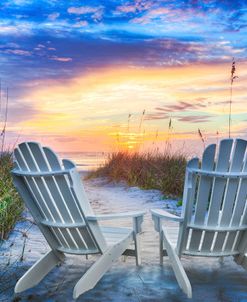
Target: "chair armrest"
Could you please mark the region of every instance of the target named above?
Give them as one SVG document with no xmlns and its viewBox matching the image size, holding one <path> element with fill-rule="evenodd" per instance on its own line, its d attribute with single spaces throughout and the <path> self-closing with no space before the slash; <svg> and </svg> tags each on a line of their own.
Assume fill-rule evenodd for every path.
<svg viewBox="0 0 247 302">
<path fill-rule="evenodd" d="M 182 222 L 183 220 L 183 218 L 170 213 L 164 210 L 160 209 L 151 209 L 152 216 L 155 216 L 161 219 L 174 221 L 178 222 Z"/>
<path fill-rule="evenodd" d="M 91 216 L 87 216 L 86 218 L 90 221 L 100 221 L 109 220 L 125 218 L 135 218 L 145 216 L 143 215 L 147 212 L 143 211 L 137 211 L 135 212 L 127 212 L 123 213 L 109 214 L 103 214 Z"/>
<path fill-rule="evenodd" d="M 141 233 L 142 230 L 141 227 L 143 221 L 143 217 L 146 212 L 144 211 L 136 211 L 134 212 L 130 212 L 111 214 L 106 214 L 91 216 L 87 216 L 88 221 L 100 221 L 117 219 L 130 218 L 134 219 L 133 220 L 133 229 L 135 234 Z"/>
<path fill-rule="evenodd" d="M 162 220 L 168 220 L 178 222 L 182 222 L 183 220 L 183 218 L 172 214 L 163 210 L 159 209 L 151 209 L 152 217 L 153 222 L 154 220 L 154 226 L 156 231 L 160 233 L 162 230 Z"/>
</svg>

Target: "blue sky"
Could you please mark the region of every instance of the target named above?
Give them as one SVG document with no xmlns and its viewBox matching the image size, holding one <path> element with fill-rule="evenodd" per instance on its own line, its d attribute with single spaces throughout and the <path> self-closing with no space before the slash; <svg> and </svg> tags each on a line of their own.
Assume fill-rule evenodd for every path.
<svg viewBox="0 0 247 302">
<path fill-rule="evenodd" d="M 25 82 L 31 76 L 35 78 L 60 77 L 71 77 L 71 72 L 81 72 L 86 69 L 109 64 L 125 63 L 144 66 L 149 65 L 153 66 L 183 64 L 194 62 L 212 62 L 229 61 L 229 56 L 237 55 L 238 59 L 246 57 L 247 6 L 245 1 L 114 1 L 46 1 L 15 0 L 11 1 L 1 1 L 0 10 L 0 33 L 1 37 L 0 46 L 2 77 L 6 78 L 6 74 L 11 76 L 11 80 L 16 75 L 15 82 Z"/>
<path fill-rule="evenodd" d="M 209 66 L 231 64 L 232 57 L 236 57 L 238 64 L 246 60 L 247 49 L 246 45 L 247 27 L 247 6 L 246 1 L 155 1 L 146 0 L 126 1 L 95 1 L 17 0 L 7 1 L 3 0 L 0 5 L 0 75 L 3 85 L 9 87 L 12 100 L 10 108 L 10 118 L 13 128 L 12 132 L 16 133 L 14 127 L 18 127 L 20 117 L 19 112 L 24 108 L 21 119 L 31 119 L 38 114 L 39 110 L 34 102 L 29 101 L 29 93 L 51 81 L 61 85 L 78 77 L 109 68 L 134 68 L 147 70 L 151 68 L 172 68 L 204 64 Z M 149 121 L 157 112 L 157 108 L 161 106 L 172 109 L 185 100 L 177 99 L 174 105 L 174 98 L 172 104 L 154 104 L 154 112 L 149 112 Z M 207 113 L 197 112 L 201 117 L 197 121 L 208 122 L 211 116 Z M 174 118 L 181 122 L 189 121 L 186 115 Z M 120 118 L 113 114 L 111 123 Z M 196 114 L 191 111 L 191 122 Z M 206 93 L 198 97 L 207 99 Z M 238 121 L 243 121 L 243 117 L 239 117 Z M 140 105 L 137 110 L 142 110 Z"/>
</svg>

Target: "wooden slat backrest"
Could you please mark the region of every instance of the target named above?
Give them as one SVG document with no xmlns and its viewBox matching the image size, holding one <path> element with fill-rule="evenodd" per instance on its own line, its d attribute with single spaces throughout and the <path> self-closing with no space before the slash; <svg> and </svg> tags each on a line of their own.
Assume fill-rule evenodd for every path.
<svg viewBox="0 0 247 302">
<path fill-rule="evenodd" d="M 228 179 L 225 190 L 225 193 L 222 206 L 221 216 L 218 222 L 221 227 L 228 226 L 231 224 L 231 220 L 238 190 L 240 183 L 240 179 Z M 236 143 L 234 145 L 229 170 L 231 172 L 241 172 L 243 168 L 243 164 L 246 148 L 246 141 L 242 140 L 236 140 Z M 214 247 L 214 251 L 225 250 L 225 241 L 229 235 L 227 232 L 222 232 L 217 234 L 215 243 Z M 236 232 L 232 232 L 232 236 L 236 236 Z M 227 250 L 231 251 L 232 247 L 231 245 Z M 242 211 L 241 214 L 242 216 Z M 239 219 L 240 220 L 240 216 Z"/>
<path fill-rule="evenodd" d="M 17 168 L 13 172 L 14 182 L 24 201 L 29 200 L 26 204 L 32 213 L 35 212 L 34 218 L 40 227 L 42 232 L 52 234 L 53 237 L 50 243 L 51 247 L 64 252 L 82 254 L 102 252 L 106 247 L 105 240 L 97 223 L 89 223 L 85 217 L 93 213 L 83 188 L 82 182 L 74 164 L 68 160 L 64 160 L 62 164 L 55 153 L 51 149 L 44 147 L 43 149 L 38 143 L 30 142 L 20 144 L 14 151 Z M 57 171 L 63 171 L 66 170 L 69 172 L 65 173 L 50 175 L 48 172 Z M 28 173 L 38 173 L 38 176 L 32 177 L 28 176 Z M 26 172 L 26 175 L 18 175 L 18 172 Z"/>
<path fill-rule="evenodd" d="M 218 154 L 216 159 L 216 145 L 209 145 L 204 152 L 200 170 L 195 166 L 191 169 L 191 161 L 187 167 L 187 175 L 185 185 L 184 196 L 188 195 L 187 191 L 190 190 L 190 198 L 185 197 L 183 208 L 184 222 L 181 226 L 180 231 L 180 235 L 177 248 L 180 253 L 209 256 L 220 255 L 233 255 L 238 253 L 241 242 L 241 238 L 246 234 L 246 226 L 247 220 L 246 216 L 247 178 L 243 174 L 247 172 L 246 155 L 246 150 L 247 142 L 243 140 L 237 139 L 233 144 L 233 140 L 230 139 L 221 141 Z"/>
<path fill-rule="evenodd" d="M 184 219 L 183 223 L 180 226 L 177 244 L 177 249 L 179 256 L 186 248 L 187 244 L 190 233 L 190 229 L 187 228 L 187 225 L 191 220 L 192 215 L 193 211 L 193 206 L 195 197 L 196 189 L 196 176 L 188 171 L 190 170 L 188 169 L 194 169 L 198 168 L 199 163 L 199 159 L 198 158 L 194 158 L 188 162 L 186 171 L 184 187 L 183 201 L 182 216 Z"/>
<path fill-rule="evenodd" d="M 199 180 L 198 188 L 197 199 L 195 203 L 195 211 L 194 216 L 191 215 L 191 219 L 194 219 L 189 221 L 197 225 L 204 225 L 207 209 L 209 199 L 212 186 L 212 178 L 205 176 L 201 176 Z M 209 171 L 212 171 L 214 167 L 215 147 L 215 145 L 210 145 L 205 151 L 203 155 L 202 160 L 201 169 Z M 199 247 L 203 233 L 203 230 L 192 230 L 190 244 L 189 249 L 192 251 L 198 251 Z"/>
<path fill-rule="evenodd" d="M 227 179 L 221 178 L 213 178 L 212 191 L 210 200 L 209 205 L 208 215 L 206 224 L 214 227 L 218 227 L 218 220 L 221 207 L 227 181 Z M 220 172 L 224 172 L 222 173 L 228 172 L 229 166 L 232 147 L 233 141 L 231 140 L 223 140 L 220 144 L 219 150 L 215 166 L 215 171 Z M 205 232 L 204 239 L 202 245 L 202 249 L 206 252 L 210 252 L 212 247 L 213 242 L 215 237 L 215 232 Z"/>
</svg>

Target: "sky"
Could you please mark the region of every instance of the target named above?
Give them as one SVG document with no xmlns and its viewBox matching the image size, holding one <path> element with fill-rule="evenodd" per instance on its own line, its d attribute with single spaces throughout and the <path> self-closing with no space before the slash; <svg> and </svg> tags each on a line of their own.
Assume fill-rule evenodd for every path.
<svg viewBox="0 0 247 302">
<path fill-rule="evenodd" d="M 236 63 L 236 78 L 233 83 L 231 136 L 247 138 L 247 112 L 246 108 L 247 86 L 247 1 L 214 1 L 210 0 L 198 1 L 154 1 L 150 0 L 114 1 L 2 0 L 0 4 L 0 74 L 2 90 L 1 97 L 1 126 L 3 128 L 7 86 L 9 91 L 8 121 L 6 128 L 6 146 L 11 146 L 17 142 L 29 140 L 39 141 L 60 151 L 110 151 L 120 147 L 135 151 L 142 146 L 147 149 L 157 145 L 161 150 L 169 140 L 179 147 L 195 149 L 203 145 L 198 135 L 199 128 L 207 144 L 228 136 L 228 126 L 231 65 L 234 56 Z"/>
</svg>

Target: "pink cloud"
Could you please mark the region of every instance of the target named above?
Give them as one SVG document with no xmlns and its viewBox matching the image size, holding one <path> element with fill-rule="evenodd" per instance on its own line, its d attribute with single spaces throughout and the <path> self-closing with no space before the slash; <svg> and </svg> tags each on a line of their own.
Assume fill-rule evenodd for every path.
<svg viewBox="0 0 247 302">
<path fill-rule="evenodd" d="M 33 54 L 29 51 L 18 49 L 8 49 L 1 52 L 3 52 L 9 54 L 11 54 L 23 56 L 30 56 Z"/>
<path fill-rule="evenodd" d="M 205 100 L 206 102 L 207 98 L 197 98 L 192 101 L 193 102 L 185 101 L 180 101 L 176 104 L 167 105 L 167 106 L 160 107 L 154 108 L 158 111 L 166 112 L 183 111 L 190 109 L 191 110 L 195 109 L 204 108 L 207 106 L 207 102 L 205 105 Z"/>
<path fill-rule="evenodd" d="M 68 57 L 61 57 L 53 56 L 49 58 L 52 60 L 62 62 L 68 62 L 72 61 L 72 58 Z"/>
<path fill-rule="evenodd" d="M 152 114 L 147 114 L 144 119 L 147 120 L 155 120 L 168 119 L 169 117 L 165 112 L 164 114 L 158 113 L 154 114 L 156 113 Z"/>
<path fill-rule="evenodd" d="M 202 116 L 196 115 L 198 116 L 194 115 L 191 115 L 187 116 L 177 116 L 178 121 L 185 122 L 194 123 L 198 123 L 209 122 L 211 117 L 210 115 L 200 115 Z"/>
<path fill-rule="evenodd" d="M 53 13 L 48 15 L 48 19 L 52 20 L 56 20 L 60 15 L 60 13 Z"/>
<path fill-rule="evenodd" d="M 135 13 L 136 11 L 140 11 L 139 12 L 147 10 L 155 4 L 151 1 L 148 1 L 136 0 L 134 4 L 133 5 L 131 4 L 125 5 L 121 5 L 116 8 L 116 12 L 121 13 Z"/>
<path fill-rule="evenodd" d="M 150 18 L 145 16 L 141 17 L 133 18 L 131 21 L 131 23 L 142 24 L 148 24 L 150 22 Z"/>
<path fill-rule="evenodd" d="M 81 15 L 88 14 L 92 14 L 92 17 L 94 21 L 97 21 L 101 19 L 103 14 L 103 8 L 101 7 L 96 7 L 84 6 L 82 7 L 69 7 L 67 11 L 72 14 Z"/>
<path fill-rule="evenodd" d="M 126 5 L 128 6 L 121 5 L 123 6 L 118 6 L 116 10 L 119 12 L 128 13 L 134 12 L 133 13 L 137 10 L 137 7 L 134 5 Z"/>
<path fill-rule="evenodd" d="M 182 12 L 171 10 L 168 8 L 161 7 L 161 8 L 152 9 L 147 12 L 146 14 L 141 17 L 132 18 L 131 23 L 143 24 L 147 24 L 151 22 L 154 19 L 158 18 L 163 20 L 165 16 L 166 20 L 167 20 L 175 17 L 176 19 L 179 14 L 181 19 L 183 15 Z"/>
<path fill-rule="evenodd" d="M 197 98 L 196 98 L 191 101 L 183 100 L 178 101 L 177 103 L 158 107 L 155 108 L 156 112 L 147 115 L 145 119 L 148 120 L 154 120 L 165 119 L 169 118 L 171 113 L 175 113 L 189 111 L 199 110 L 199 109 L 207 107 L 208 103 L 208 98 L 201 97 Z M 174 116 L 173 114 L 173 117 L 178 119 L 178 121 L 189 122 L 193 123 L 206 122 L 209 120 L 210 116 L 208 115 L 201 115 L 195 116 L 197 115 L 181 116 L 180 115 Z"/>
</svg>

